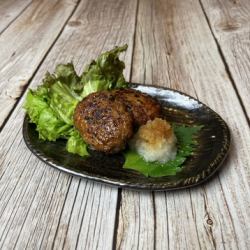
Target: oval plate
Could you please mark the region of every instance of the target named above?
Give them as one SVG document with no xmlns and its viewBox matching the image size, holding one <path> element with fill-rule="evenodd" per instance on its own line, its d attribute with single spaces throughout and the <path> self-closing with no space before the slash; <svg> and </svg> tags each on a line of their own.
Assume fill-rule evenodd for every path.
<svg viewBox="0 0 250 250">
<path fill-rule="evenodd" d="M 175 90 L 153 86 L 136 84 L 131 84 L 131 87 L 146 93 L 156 98 L 161 102 L 163 109 L 163 115 L 168 121 L 180 124 L 193 125 L 202 125 L 204 126 L 197 136 L 198 145 L 194 153 L 184 164 L 182 170 L 174 176 L 170 176 L 154 178 L 146 177 L 135 171 L 121 168 L 124 160 L 122 155 L 105 156 L 98 154 L 92 155 L 88 158 L 68 153 L 65 148 L 66 143 L 65 140 L 58 140 L 55 142 L 45 142 L 38 139 L 38 134 L 35 129 L 35 125 L 30 123 L 28 117 L 25 117 L 23 125 L 23 133 L 26 144 L 31 151 L 40 159 L 51 166 L 55 168 L 70 174 L 100 182 L 126 188 L 161 191 L 168 190 L 185 188 L 197 185 L 211 177 L 221 165 L 228 152 L 230 144 L 230 134 L 229 129 L 225 122 L 219 115 L 204 104 L 193 98 L 185 94 Z"/>
</svg>

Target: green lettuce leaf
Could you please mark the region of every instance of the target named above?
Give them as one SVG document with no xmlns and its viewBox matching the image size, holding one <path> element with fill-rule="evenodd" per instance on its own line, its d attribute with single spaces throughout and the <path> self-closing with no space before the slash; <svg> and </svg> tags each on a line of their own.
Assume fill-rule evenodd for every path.
<svg viewBox="0 0 250 250">
<path fill-rule="evenodd" d="M 78 132 L 74 129 L 73 129 L 69 138 L 68 139 L 66 147 L 67 151 L 71 153 L 80 155 L 81 156 L 85 156 L 89 155 L 87 150 L 87 146 L 84 142 L 82 138 Z"/>
<path fill-rule="evenodd" d="M 39 138 L 45 140 L 54 141 L 61 137 L 66 137 L 67 133 L 71 127 L 63 122 L 60 118 L 58 118 L 54 112 L 50 107 L 48 101 L 48 97 L 45 93 L 47 91 L 45 87 L 41 87 L 36 91 L 29 90 L 27 95 L 26 100 L 24 107 L 26 110 L 31 120 L 31 122 L 37 125 L 36 129 L 39 134 Z"/>
<path fill-rule="evenodd" d="M 67 64 L 61 64 L 57 65 L 54 74 L 50 75 L 47 72 L 47 82 L 49 82 L 49 88 L 48 92 L 49 100 L 49 104 L 58 117 L 66 123 L 66 124 L 73 125 L 73 116 L 74 110 L 78 102 L 82 100 L 82 97 L 76 92 L 83 91 L 83 86 L 80 82 L 80 79 L 76 72 L 72 63 Z"/>
<path fill-rule="evenodd" d="M 132 169 L 137 171 L 148 177 L 148 176 L 153 177 L 158 177 L 174 175 L 181 170 L 181 165 L 185 162 L 186 158 L 191 155 L 197 143 L 195 139 L 195 135 L 199 132 L 202 126 L 195 126 L 191 127 L 175 125 L 173 127 L 178 142 L 177 146 L 178 148 L 176 158 L 167 162 L 163 164 L 156 162 L 147 162 L 136 152 L 129 150 L 125 153 L 125 162 L 123 167 L 127 169 Z"/>
<path fill-rule="evenodd" d="M 74 67 L 73 63 L 69 63 L 67 64 L 61 64 L 57 65 L 54 73 L 54 77 L 60 82 L 62 83 L 66 83 L 67 85 L 72 91 L 77 92 L 82 92 L 83 88 L 83 84 L 81 83 L 81 79 L 77 74 Z"/>
<path fill-rule="evenodd" d="M 85 69 L 81 76 L 81 82 L 84 86 L 84 91 L 83 89 L 82 98 L 94 92 L 102 90 L 110 90 L 110 89 L 126 87 L 128 86 L 123 75 L 123 71 L 125 67 L 124 62 L 120 61 L 119 58 L 120 53 L 126 51 L 128 46 L 126 45 L 120 47 L 116 47 L 112 50 L 106 52 L 100 55 L 97 59 L 92 61 Z"/>
<path fill-rule="evenodd" d="M 34 123 L 38 123 L 39 119 L 41 113 L 44 109 L 49 108 L 48 104 L 43 96 L 37 92 L 37 94 L 35 91 L 29 90 L 27 94 L 26 99 L 24 106 L 29 116 L 31 121 Z"/>
<path fill-rule="evenodd" d="M 63 138 L 68 137 L 73 125 L 73 113 L 77 104 L 82 98 L 75 92 L 76 86 L 79 86 L 80 79 L 77 75 L 72 64 L 67 64 L 65 65 L 61 64 L 57 66 L 54 75 L 47 72 L 43 80 L 43 84 L 35 90 L 29 90 L 25 102 L 24 106 L 30 118 L 31 122 L 35 123 L 37 127 L 36 128 L 39 133 L 39 138 L 44 140 L 53 141 L 59 138 Z M 81 90 L 83 90 L 83 85 Z"/>
<path fill-rule="evenodd" d="M 67 137 L 70 130 L 71 130 L 71 126 L 67 124 L 66 124 L 56 116 L 52 109 L 48 108 L 42 111 L 39 117 L 39 119 L 37 125 L 37 130 L 39 133 L 39 138 L 44 140 L 53 141 L 54 141 L 59 138 L 63 138 Z"/>
<path fill-rule="evenodd" d="M 75 108 L 78 103 L 82 98 L 73 91 L 70 89 L 70 85 L 68 83 L 68 85 L 59 81 L 56 81 L 51 87 L 49 91 L 50 102 L 50 106 L 54 111 L 57 115 L 59 117 L 63 120 L 66 124 L 73 125 L 73 116 Z"/>
</svg>

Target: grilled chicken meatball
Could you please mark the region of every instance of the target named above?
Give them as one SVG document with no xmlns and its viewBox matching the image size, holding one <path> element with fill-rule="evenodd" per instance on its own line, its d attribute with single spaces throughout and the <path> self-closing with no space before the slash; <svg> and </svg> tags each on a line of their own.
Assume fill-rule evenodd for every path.
<svg viewBox="0 0 250 250">
<path fill-rule="evenodd" d="M 156 118 L 157 117 L 161 117 L 161 107 L 159 103 L 154 99 L 150 96 L 139 91 L 132 89 L 122 89 L 113 91 L 115 94 L 117 99 L 124 103 L 127 108 L 127 110 L 131 112 L 133 117 L 134 123 L 136 126 L 140 126 L 146 124 L 148 120 L 152 120 Z"/>
<path fill-rule="evenodd" d="M 118 152 L 124 149 L 128 140 L 133 134 L 133 120 L 131 114 L 127 110 L 124 104 L 120 100 L 116 99 L 112 92 L 102 91 L 91 94 L 82 100 L 77 106 L 74 113 L 74 124 L 80 133 L 86 143 L 90 145 L 90 147 L 98 151 L 101 151 L 109 154 Z"/>
</svg>

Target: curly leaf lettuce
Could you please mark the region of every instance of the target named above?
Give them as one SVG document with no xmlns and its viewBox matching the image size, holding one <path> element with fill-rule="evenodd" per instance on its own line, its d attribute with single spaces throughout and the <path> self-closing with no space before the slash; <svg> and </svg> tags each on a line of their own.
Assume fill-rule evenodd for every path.
<svg viewBox="0 0 250 250">
<path fill-rule="evenodd" d="M 41 112 L 37 125 L 37 130 L 39 133 L 39 138 L 44 140 L 53 141 L 54 141 L 59 138 L 66 138 L 71 128 L 72 127 L 67 124 L 66 124 L 57 117 L 51 109 L 45 109 Z"/>
<path fill-rule="evenodd" d="M 178 144 L 177 143 L 178 148 L 176 158 L 167 162 L 163 164 L 156 162 L 146 162 L 137 152 L 129 150 L 125 153 L 125 162 L 123 167 L 127 169 L 132 169 L 137 171 L 141 173 L 147 177 L 160 177 L 167 176 L 176 175 L 177 172 L 181 170 L 181 166 L 185 161 L 192 153 L 195 147 L 196 143 L 194 136 L 198 133 L 203 126 L 195 126 L 191 127 L 174 125 L 174 131 L 177 138 Z"/>
<path fill-rule="evenodd" d="M 123 71 L 125 67 L 124 62 L 120 61 L 119 58 L 120 53 L 126 51 L 128 46 L 126 44 L 120 47 L 116 47 L 112 50 L 106 52 L 100 55 L 97 59 L 92 61 L 85 69 L 81 76 L 81 81 L 84 86 L 84 90 L 81 97 L 84 97 L 94 92 L 102 90 L 108 90 L 116 88 L 120 88 L 127 87 L 127 84 L 123 75 Z"/>
<path fill-rule="evenodd" d="M 65 83 L 69 83 L 69 87 L 73 90 L 75 91 L 79 90 L 81 91 L 83 87 L 81 83 L 80 82 L 80 78 L 77 74 L 74 67 L 73 63 L 70 63 L 66 64 L 61 64 L 57 65 L 54 73 L 54 77 L 59 81 Z"/>
<path fill-rule="evenodd" d="M 66 124 L 73 125 L 73 115 L 75 108 L 78 103 L 82 98 L 73 91 L 70 89 L 70 85 L 65 84 L 59 81 L 56 81 L 51 87 L 49 91 L 50 102 L 50 106 L 54 111 L 57 115 L 59 117 L 63 120 Z"/>
<path fill-rule="evenodd" d="M 29 90 L 24 107 L 29 115 L 31 122 L 36 124 L 37 126 L 36 128 L 39 134 L 39 138 L 45 140 L 54 141 L 59 138 L 66 136 L 71 126 L 66 124 L 59 118 L 57 116 L 54 112 L 50 107 L 48 102 L 48 98 L 45 93 L 47 88 L 41 87 L 36 91 Z"/>
<path fill-rule="evenodd" d="M 87 150 L 87 146 L 85 142 L 83 140 L 79 133 L 74 128 L 71 133 L 69 138 L 68 139 L 66 146 L 67 151 L 71 153 L 81 155 L 79 156 L 84 156 L 89 155 Z"/>
<path fill-rule="evenodd" d="M 31 122 L 35 123 L 37 127 L 36 128 L 39 134 L 39 138 L 44 140 L 53 141 L 59 138 L 67 138 L 69 134 L 72 129 L 73 121 L 73 112 L 75 107 L 81 98 L 81 97 L 74 92 L 74 87 L 77 83 L 71 79 L 76 79 L 78 77 L 71 63 L 66 65 L 59 65 L 57 66 L 54 74 L 46 73 L 45 77 L 43 80 L 43 84 L 36 89 L 38 90 L 29 90 L 26 99 L 24 106 L 30 118 Z"/>
</svg>

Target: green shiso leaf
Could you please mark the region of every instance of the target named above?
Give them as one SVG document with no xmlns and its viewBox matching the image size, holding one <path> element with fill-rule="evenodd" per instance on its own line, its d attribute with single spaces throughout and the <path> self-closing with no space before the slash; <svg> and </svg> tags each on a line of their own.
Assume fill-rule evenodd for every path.
<svg viewBox="0 0 250 250">
<path fill-rule="evenodd" d="M 129 150 L 125 151 L 125 162 L 123 167 L 127 169 L 132 169 L 137 171 L 148 177 L 159 177 L 175 175 L 179 171 L 181 170 L 181 167 L 185 161 L 192 153 L 197 143 L 195 139 L 195 135 L 199 132 L 202 126 L 192 126 L 192 127 L 181 125 L 174 125 L 173 128 L 178 141 L 177 146 L 178 147 L 177 152 L 176 158 L 167 162 L 163 164 L 156 162 L 146 162 L 137 152 Z"/>
</svg>

